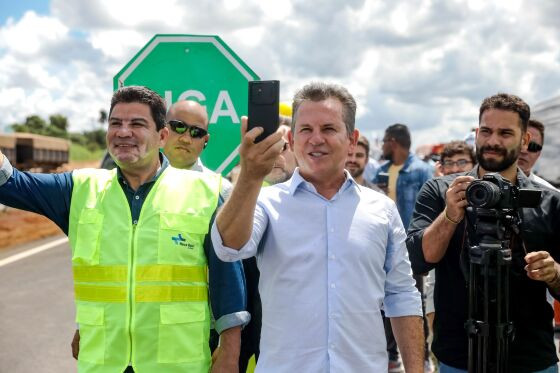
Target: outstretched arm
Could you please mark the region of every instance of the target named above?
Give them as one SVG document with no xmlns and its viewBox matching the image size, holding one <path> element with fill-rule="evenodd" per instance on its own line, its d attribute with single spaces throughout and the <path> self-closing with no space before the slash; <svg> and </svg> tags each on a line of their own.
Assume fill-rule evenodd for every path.
<svg viewBox="0 0 560 373">
<path fill-rule="evenodd" d="M 24 172 L 19 171 L 12 166 L 7 158 L 0 153 L 1 157 L 0 166 L 0 203 L 8 206 L 33 212 L 43 215 L 55 222 L 66 234 L 68 230 L 68 221 L 73 182 L 71 173 L 48 174 Z"/>
</svg>

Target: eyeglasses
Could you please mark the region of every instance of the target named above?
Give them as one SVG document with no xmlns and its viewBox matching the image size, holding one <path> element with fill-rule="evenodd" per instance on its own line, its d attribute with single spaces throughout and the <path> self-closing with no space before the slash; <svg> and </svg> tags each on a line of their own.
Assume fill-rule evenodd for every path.
<svg viewBox="0 0 560 373">
<path fill-rule="evenodd" d="M 178 120 L 169 120 L 168 123 L 171 129 L 175 132 L 179 134 L 183 134 L 188 131 L 191 138 L 202 138 L 208 134 L 208 131 L 195 125 L 190 125 L 182 121 Z"/>
<path fill-rule="evenodd" d="M 463 167 L 467 165 L 468 164 L 472 164 L 471 160 L 461 159 L 456 161 L 447 160 L 443 162 L 443 166 L 447 168 L 450 168 L 456 165 L 458 167 Z"/>
<path fill-rule="evenodd" d="M 533 141 L 531 141 L 528 146 L 528 151 L 534 153 L 538 152 L 542 150 L 543 146 Z"/>
</svg>

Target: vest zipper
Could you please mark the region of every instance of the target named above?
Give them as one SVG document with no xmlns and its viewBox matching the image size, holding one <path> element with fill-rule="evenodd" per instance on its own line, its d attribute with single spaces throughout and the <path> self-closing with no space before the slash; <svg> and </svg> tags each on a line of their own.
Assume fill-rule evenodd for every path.
<svg viewBox="0 0 560 373">
<path fill-rule="evenodd" d="M 134 294 L 135 290 L 134 277 L 135 270 L 134 265 L 134 246 L 137 224 L 132 223 L 132 235 L 130 251 L 130 255 L 129 278 L 129 321 L 129 341 L 130 351 L 129 353 L 131 366 L 134 359 L 133 337 L 134 315 L 133 309 L 135 300 Z"/>
</svg>

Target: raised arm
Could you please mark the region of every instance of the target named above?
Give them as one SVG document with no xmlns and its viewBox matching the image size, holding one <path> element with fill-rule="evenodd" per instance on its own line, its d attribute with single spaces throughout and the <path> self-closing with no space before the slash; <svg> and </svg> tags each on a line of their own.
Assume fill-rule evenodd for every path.
<svg viewBox="0 0 560 373">
<path fill-rule="evenodd" d="M 453 180 L 446 192 L 445 196 L 446 200 L 446 206 L 429 227 L 426 228 L 422 240 L 422 248 L 425 260 L 430 263 L 437 263 L 444 256 L 450 241 L 459 223 L 463 220 L 467 203 L 465 196 L 465 191 L 467 187 L 474 178 L 470 176 L 459 176 Z"/>
<path fill-rule="evenodd" d="M 262 128 L 255 128 L 247 132 L 247 118 L 242 116 L 242 142 L 240 148 L 240 159 L 241 169 L 239 177 L 228 199 L 219 212 L 216 220 L 216 224 L 224 246 L 239 250 L 245 245 L 251 236 L 256 203 L 264 178 L 271 170 L 277 157 L 280 153 L 284 144 L 281 132 L 274 133 L 258 143 L 253 143 L 257 136 L 262 132 Z"/>
</svg>

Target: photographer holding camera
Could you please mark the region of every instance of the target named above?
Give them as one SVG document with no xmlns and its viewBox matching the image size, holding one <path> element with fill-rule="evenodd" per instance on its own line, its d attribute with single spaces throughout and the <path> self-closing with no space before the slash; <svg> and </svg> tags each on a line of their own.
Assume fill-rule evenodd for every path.
<svg viewBox="0 0 560 373">
<path fill-rule="evenodd" d="M 460 259 L 468 257 L 470 243 L 466 233 L 473 228 L 466 221 L 466 189 L 471 182 L 495 171 L 516 187 L 527 189 L 543 189 L 537 183 L 527 178 L 516 165 L 521 149 L 527 148 L 530 138 L 527 132 L 527 124 L 530 114 L 529 106 L 517 96 L 502 93 L 484 99 L 479 112 L 479 125 L 476 136 L 476 155 L 479 165 L 469 172 L 435 178 L 428 181 L 419 193 L 408 234 L 407 244 L 414 273 L 425 273 L 435 267 L 436 273 L 434 335 L 432 350 L 440 362 L 440 373 L 466 372 L 468 364 L 468 337 L 465 328 L 469 309 L 465 266 Z M 534 208 L 519 208 L 520 222 L 520 234 L 513 234 L 510 243 L 512 258 L 509 279 L 509 298 L 510 319 L 513 323 L 515 336 L 509 347 L 509 372 L 557 372 L 557 363 L 552 322 L 554 311 L 546 299 L 547 288 L 556 298 L 560 292 L 560 193 L 546 188 L 542 191 L 540 203 Z"/>
</svg>

